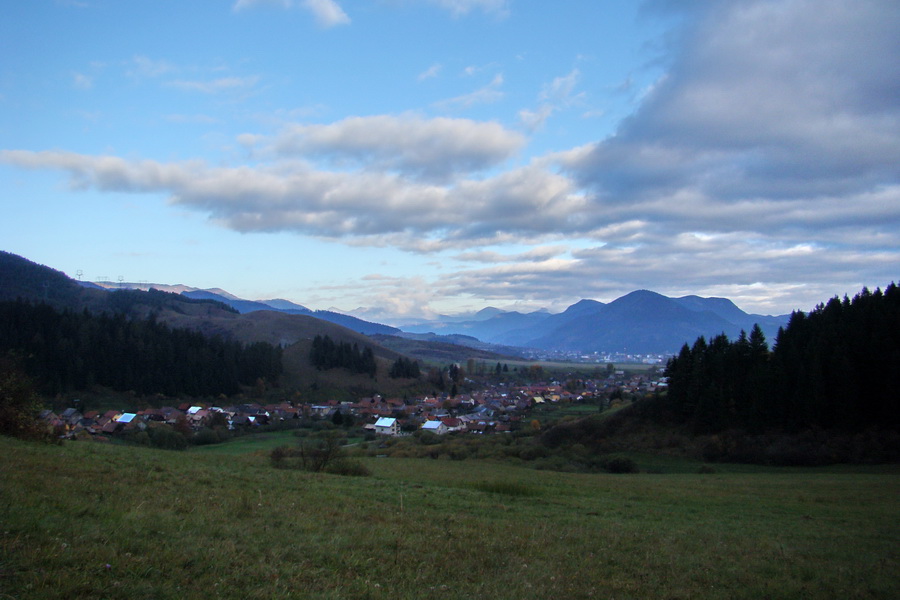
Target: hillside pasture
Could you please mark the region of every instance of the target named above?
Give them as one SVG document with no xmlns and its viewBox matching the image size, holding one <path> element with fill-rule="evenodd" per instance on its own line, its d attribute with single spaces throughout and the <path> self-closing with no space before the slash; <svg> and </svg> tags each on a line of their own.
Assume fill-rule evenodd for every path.
<svg viewBox="0 0 900 600">
<path fill-rule="evenodd" d="M 483 461 L 363 459 L 372 477 L 347 477 L 273 469 L 265 452 L 236 455 L 168 452 L 89 442 L 47 446 L 1 438 L 0 451 L 0 597 L 20 598 L 502 598 L 896 598 L 900 592 L 896 576 L 900 554 L 900 522 L 897 514 L 900 480 L 895 467 L 856 472 L 781 469 L 748 473 L 600 475 L 542 472 Z"/>
</svg>

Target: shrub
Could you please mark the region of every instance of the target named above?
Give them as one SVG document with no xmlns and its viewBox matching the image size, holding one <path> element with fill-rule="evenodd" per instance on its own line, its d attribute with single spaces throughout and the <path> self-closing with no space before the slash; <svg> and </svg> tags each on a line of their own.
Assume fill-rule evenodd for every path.
<svg viewBox="0 0 900 600">
<path fill-rule="evenodd" d="M 465 447 L 458 447 L 450 449 L 449 454 L 451 460 L 466 460 L 469 456 L 469 450 Z"/>
<path fill-rule="evenodd" d="M 32 382 L 25 374 L 7 359 L 3 359 L 0 363 L 0 434 L 8 435 L 25 439 L 49 441 L 51 437 L 47 429 L 37 419 L 41 409 L 41 403 L 34 390 Z"/>
<path fill-rule="evenodd" d="M 177 450 L 183 450 L 187 448 L 188 444 L 186 438 L 180 433 L 167 425 L 163 425 L 149 428 L 148 431 L 153 446 L 160 449 Z"/>
<path fill-rule="evenodd" d="M 146 431 L 141 431 L 136 433 L 129 438 L 132 443 L 143 446 L 152 446 L 152 441 L 149 435 Z"/>
<path fill-rule="evenodd" d="M 278 446 L 271 451 L 270 456 L 270 460 L 274 468 L 285 468 L 285 460 L 291 454 L 291 450 L 286 446 Z"/>
<path fill-rule="evenodd" d="M 207 428 L 203 428 L 191 437 L 192 444 L 200 446 L 219 443 L 221 440 L 219 434 L 214 430 Z"/>
<path fill-rule="evenodd" d="M 324 471 L 330 474 L 348 476 L 371 476 L 371 471 L 363 464 L 356 460 L 342 458 L 327 465 Z"/>
<path fill-rule="evenodd" d="M 532 461 L 541 458 L 547 457 L 549 453 L 548 449 L 544 446 L 532 445 L 534 446 L 526 446 L 521 448 L 518 452 L 519 458 L 526 461 Z"/>
<path fill-rule="evenodd" d="M 626 457 L 609 457 L 603 462 L 603 466 L 606 471 L 610 473 L 620 474 L 629 473 L 638 473 L 639 469 L 637 463 L 631 459 Z"/>
<path fill-rule="evenodd" d="M 338 432 L 327 432 L 321 435 L 311 436 L 302 440 L 296 447 L 280 446 L 273 449 L 269 455 L 272 467 L 285 469 L 289 468 L 300 469 L 312 472 L 325 472 L 333 474 L 362 476 L 370 474 L 369 470 L 363 465 L 357 461 L 348 459 L 344 450 L 341 445 L 346 438 L 341 436 Z"/>
</svg>

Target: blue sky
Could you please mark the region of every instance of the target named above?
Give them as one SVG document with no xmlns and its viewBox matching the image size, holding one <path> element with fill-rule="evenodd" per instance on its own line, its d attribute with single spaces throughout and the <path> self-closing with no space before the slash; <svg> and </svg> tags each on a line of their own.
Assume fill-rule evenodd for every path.
<svg viewBox="0 0 900 600">
<path fill-rule="evenodd" d="M 891 1 L 765 0 L 690 3 L 581 0 L 268 0 L 196 1 L 33 0 L 0 6 L 0 202 L 0 247 L 75 276 L 223 288 L 244 298 L 286 298 L 313 308 L 335 308 L 382 320 L 473 310 L 489 305 L 512 309 L 563 308 L 583 297 L 608 301 L 640 287 L 671 295 L 727 296 L 750 312 L 783 313 L 896 280 L 900 254 L 900 4 Z"/>
</svg>

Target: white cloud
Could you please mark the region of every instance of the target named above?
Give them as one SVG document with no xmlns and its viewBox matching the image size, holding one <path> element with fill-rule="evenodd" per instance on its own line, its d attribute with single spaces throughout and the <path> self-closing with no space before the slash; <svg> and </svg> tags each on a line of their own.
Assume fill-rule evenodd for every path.
<svg viewBox="0 0 900 600">
<path fill-rule="evenodd" d="M 437 77 L 442 69 L 442 65 L 438 63 L 434 63 L 427 69 L 421 73 L 417 77 L 418 81 L 422 81 L 428 79 Z"/>
<path fill-rule="evenodd" d="M 455 16 L 463 16 L 474 10 L 480 10 L 485 13 L 492 14 L 499 16 L 506 16 L 508 13 L 508 0 L 426 0 L 429 2 L 450 11 Z"/>
<path fill-rule="evenodd" d="M 544 86 L 539 96 L 539 100 L 550 103 L 557 106 L 563 106 L 573 102 L 573 92 L 580 78 L 580 71 L 576 68 L 566 75 L 554 78 L 550 83 Z"/>
<path fill-rule="evenodd" d="M 93 88 L 93 78 L 87 75 L 75 71 L 72 75 L 73 80 L 73 84 L 76 88 L 85 90 Z"/>
<path fill-rule="evenodd" d="M 494 264 L 505 263 L 528 262 L 545 262 L 567 253 L 570 249 L 566 246 L 553 245 L 555 246 L 538 246 L 527 251 L 514 254 L 503 254 L 496 251 L 484 250 L 463 252 L 454 257 L 459 261 Z"/>
<path fill-rule="evenodd" d="M 172 73 L 178 71 L 177 67 L 163 60 L 155 60 L 142 55 L 136 55 L 130 61 L 127 72 L 131 77 L 148 78 L 153 78 Z"/>
<path fill-rule="evenodd" d="M 435 289 L 434 284 L 422 276 L 402 277 L 380 274 L 370 274 L 357 281 L 343 285 L 318 285 L 311 292 L 312 298 L 310 302 L 316 305 L 332 306 L 336 303 L 346 304 L 348 297 L 358 297 L 360 303 L 365 303 L 366 307 L 348 307 L 351 313 L 362 318 L 383 323 L 389 322 L 391 318 L 400 315 L 432 318 L 437 314 L 428 306 L 434 299 Z M 365 290 L 361 296 L 360 290 Z"/>
<path fill-rule="evenodd" d="M 57 152 L 2 151 L 0 161 L 26 168 L 63 170 L 69 174 L 72 188 L 105 191 L 168 194 L 172 203 L 207 213 L 215 221 L 236 231 L 283 231 L 329 237 L 367 245 L 394 245 L 413 251 L 429 251 L 510 242 L 518 237 L 557 236 L 577 229 L 590 208 L 567 179 L 534 164 L 483 180 L 463 180 L 451 185 L 433 185 L 390 174 L 364 171 L 352 173 L 316 170 L 304 162 L 283 162 L 261 167 L 211 167 L 202 162 L 164 163 L 153 161 L 129 161 L 116 157 Z"/>
<path fill-rule="evenodd" d="M 302 6 L 311 12 L 320 24 L 327 27 L 349 23 L 350 19 L 336 0 L 236 0 L 232 6 L 235 12 L 259 6 L 268 5 L 288 9 L 297 6 Z M 506 17 L 509 12 L 508 8 L 509 0 L 423 0 L 446 10 L 456 17 L 463 16 L 477 10 L 500 17 Z"/>
<path fill-rule="evenodd" d="M 293 0 L 236 0 L 233 6 L 233 10 L 238 11 L 260 5 L 270 5 L 279 6 L 283 8 L 289 8 L 294 4 Z"/>
<path fill-rule="evenodd" d="M 538 97 L 540 104 L 535 110 L 527 109 L 520 110 L 518 114 L 519 120 L 528 131 L 535 131 L 541 128 L 547 120 L 556 112 L 564 109 L 583 98 L 584 94 L 575 94 L 574 90 L 580 78 L 580 73 L 579 69 L 573 69 L 569 74 L 555 78 L 549 83 L 544 85 Z"/>
<path fill-rule="evenodd" d="M 470 65 L 465 67 L 462 72 L 461 75 L 465 77 L 470 77 L 485 71 L 492 71 L 496 70 L 500 65 L 496 62 L 492 62 L 481 65 Z"/>
<path fill-rule="evenodd" d="M 289 9 L 295 6 L 300 6 L 312 14 L 318 24 L 323 27 L 331 27 L 350 23 L 350 18 L 336 0 L 236 0 L 232 7 L 235 12 L 263 5 L 269 5 Z"/>
<path fill-rule="evenodd" d="M 304 0 L 303 6 L 313 14 L 318 24 L 324 27 L 330 27 L 338 25 L 350 24 L 350 19 L 338 3 L 333 0 Z"/>
<path fill-rule="evenodd" d="M 209 94 L 215 94 L 230 91 L 246 90 L 255 86 L 259 79 L 256 75 L 248 77 L 227 77 L 210 80 L 177 80 L 169 81 L 167 85 L 184 90 L 193 91 Z"/>
<path fill-rule="evenodd" d="M 496 102 L 502 99 L 504 94 L 501 89 L 504 79 L 502 74 L 496 74 L 490 83 L 470 93 L 440 101 L 435 105 L 442 108 L 466 109 L 478 104 L 487 104 Z"/>
<path fill-rule="evenodd" d="M 269 142 L 257 137 L 243 136 L 242 141 L 282 156 L 318 157 L 330 160 L 339 165 L 349 163 L 365 166 L 368 170 L 377 169 L 397 170 L 408 175 L 429 179 L 443 180 L 462 173 L 481 170 L 495 165 L 510 157 L 525 145 L 524 137 L 493 122 L 480 122 L 464 119 L 438 118 L 426 119 L 413 115 L 392 116 L 382 115 L 367 117 L 352 117 L 327 125 L 290 125 Z"/>
</svg>

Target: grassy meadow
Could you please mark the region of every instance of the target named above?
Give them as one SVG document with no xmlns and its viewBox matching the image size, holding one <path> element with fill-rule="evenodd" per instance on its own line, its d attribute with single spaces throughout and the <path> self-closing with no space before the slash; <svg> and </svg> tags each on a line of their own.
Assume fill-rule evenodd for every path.
<svg viewBox="0 0 900 600">
<path fill-rule="evenodd" d="M 52 447 L 0 437 L 0 599 L 53 598 L 512 598 L 900 598 L 900 471 L 895 467 L 802 470 L 717 466 L 714 474 L 696 474 L 699 464 L 636 457 L 646 472 L 633 475 L 559 473 L 477 461 L 362 458 L 373 476 L 347 477 L 271 468 L 264 439 L 242 446 L 179 453 L 84 441 Z"/>
</svg>

